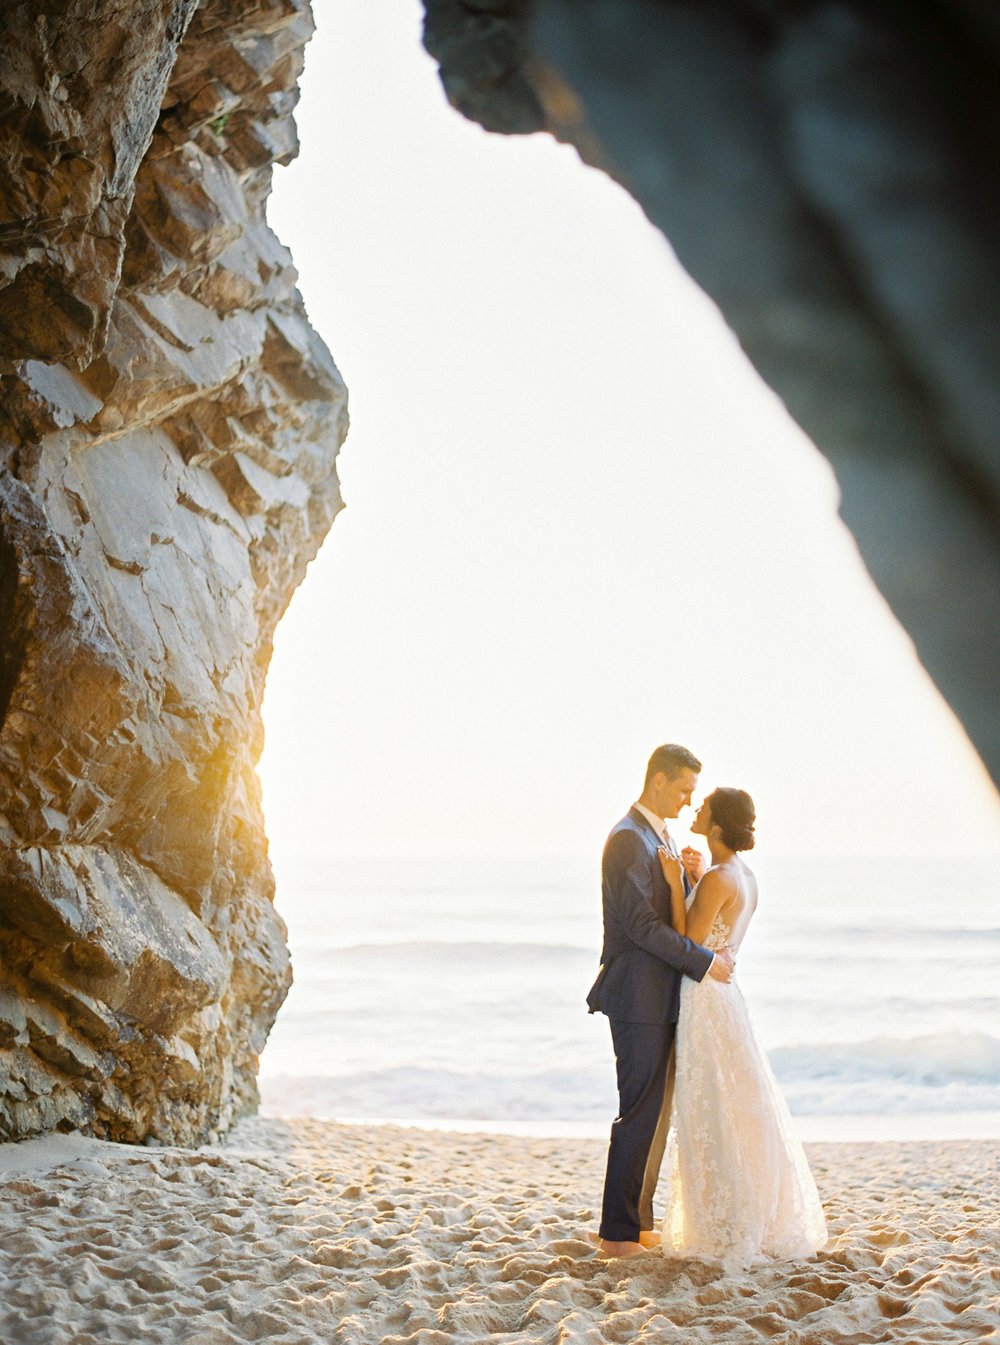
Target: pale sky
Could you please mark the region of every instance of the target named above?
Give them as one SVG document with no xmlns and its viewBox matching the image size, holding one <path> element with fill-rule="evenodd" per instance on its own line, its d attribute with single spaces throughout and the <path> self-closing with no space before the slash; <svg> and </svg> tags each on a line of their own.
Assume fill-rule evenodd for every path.
<svg viewBox="0 0 1000 1345">
<path fill-rule="evenodd" d="M 592 854 L 640 789 L 647 754 L 660 741 L 685 742 L 706 762 L 702 781 L 747 787 L 757 800 L 759 843 L 777 853 L 1000 853 L 1000 805 L 983 769 L 860 564 L 852 539 L 836 518 L 836 487 L 827 465 L 750 367 L 722 321 L 627 194 L 549 139 L 490 136 L 449 109 L 420 40 L 417 0 L 323 0 L 308 55 L 298 118 L 303 153 L 291 168 L 277 170 L 268 218 L 295 257 L 310 318 L 329 345 L 350 389 L 352 429 L 339 464 L 347 504 L 279 628 L 265 702 L 264 801 L 275 858 L 293 854 Z"/>
</svg>

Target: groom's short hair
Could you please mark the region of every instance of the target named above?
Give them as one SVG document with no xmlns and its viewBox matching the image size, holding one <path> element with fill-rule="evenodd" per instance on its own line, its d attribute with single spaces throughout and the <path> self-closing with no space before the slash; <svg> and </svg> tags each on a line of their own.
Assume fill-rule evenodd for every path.
<svg viewBox="0 0 1000 1345">
<path fill-rule="evenodd" d="M 648 762 L 645 780 L 645 786 L 649 784 L 655 774 L 662 772 L 671 780 L 675 779 L 685 768 L 699 774 L 703 765 L 690 750 L 677 744 L 668 743 L 655 748 Z"/>
</svg>

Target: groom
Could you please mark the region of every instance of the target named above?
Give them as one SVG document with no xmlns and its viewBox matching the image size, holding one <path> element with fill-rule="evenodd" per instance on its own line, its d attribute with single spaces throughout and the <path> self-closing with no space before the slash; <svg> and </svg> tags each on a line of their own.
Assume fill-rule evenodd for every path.
<svg viewBox="0 0 1000 1345">
<path fill-rule="evenodd" d="M 725 949 L 714 955 L 671 927 L 669 891 L 657 853 L 660 846 L 679 857 L 665 822 L 690 803 L 702 765 L 687 748 L 668 743 L 655 749 L 650 758 L 641 797 L 610 833 L 601 862 L 604 935 L 600 972 L 587 998 L 590 1013 L 601 1011 L 609 1017 L 616 1062 L 620 1109 L 611 1129 L 600 1230 L 601 1249 L 605 1256 L 629 1256 L 655 1244 L 652 1201 L 666 1140 L 665 1098 L 668 1064 L 676 1030 L 682 974 L 699 981 L 707 974 L 726 982 L 733 976 L 733 960 Z M 698 865 L 686 859 L 692 873 L 697 877 Z M 684 872 L 685 892 L 690 890 L 688 872 Z"/>
</svg>

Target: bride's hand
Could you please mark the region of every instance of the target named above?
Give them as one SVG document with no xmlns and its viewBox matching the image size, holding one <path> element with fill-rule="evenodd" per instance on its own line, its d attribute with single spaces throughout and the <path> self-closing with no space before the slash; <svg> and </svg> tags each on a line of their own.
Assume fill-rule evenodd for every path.
<svg viewBox="0 0 1000 1345">
<path fill-rule="evenodd" d="M 706 866 L 704 857 L 700 851 L 693 847 L 687 846 L 681 852 L 681 858 L 691 884 L 696 884 L 704 874 Z"/>
<path fill-rule="evenodd" d="M 680 860 L 669 855 L 664 847 L 660 847 L 657 852 L 665 879 L 671 888 L 683 892 L 682 867 Z"/>
</svg>

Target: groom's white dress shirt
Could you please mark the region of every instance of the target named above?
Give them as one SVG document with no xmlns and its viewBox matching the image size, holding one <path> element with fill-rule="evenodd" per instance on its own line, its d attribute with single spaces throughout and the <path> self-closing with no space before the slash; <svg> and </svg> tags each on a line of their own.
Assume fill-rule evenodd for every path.
<svg viewBox="0 0 1000 1345">
<path fill-rule="evenodd" d="M 668 853 L 675 858 L 680 858 L 679 852 L 668 832 L 664 820 L 640 803 L 635 803 L 635 807 L 649 822 L 656 833 L 661 839 Z"/>
</svg>

